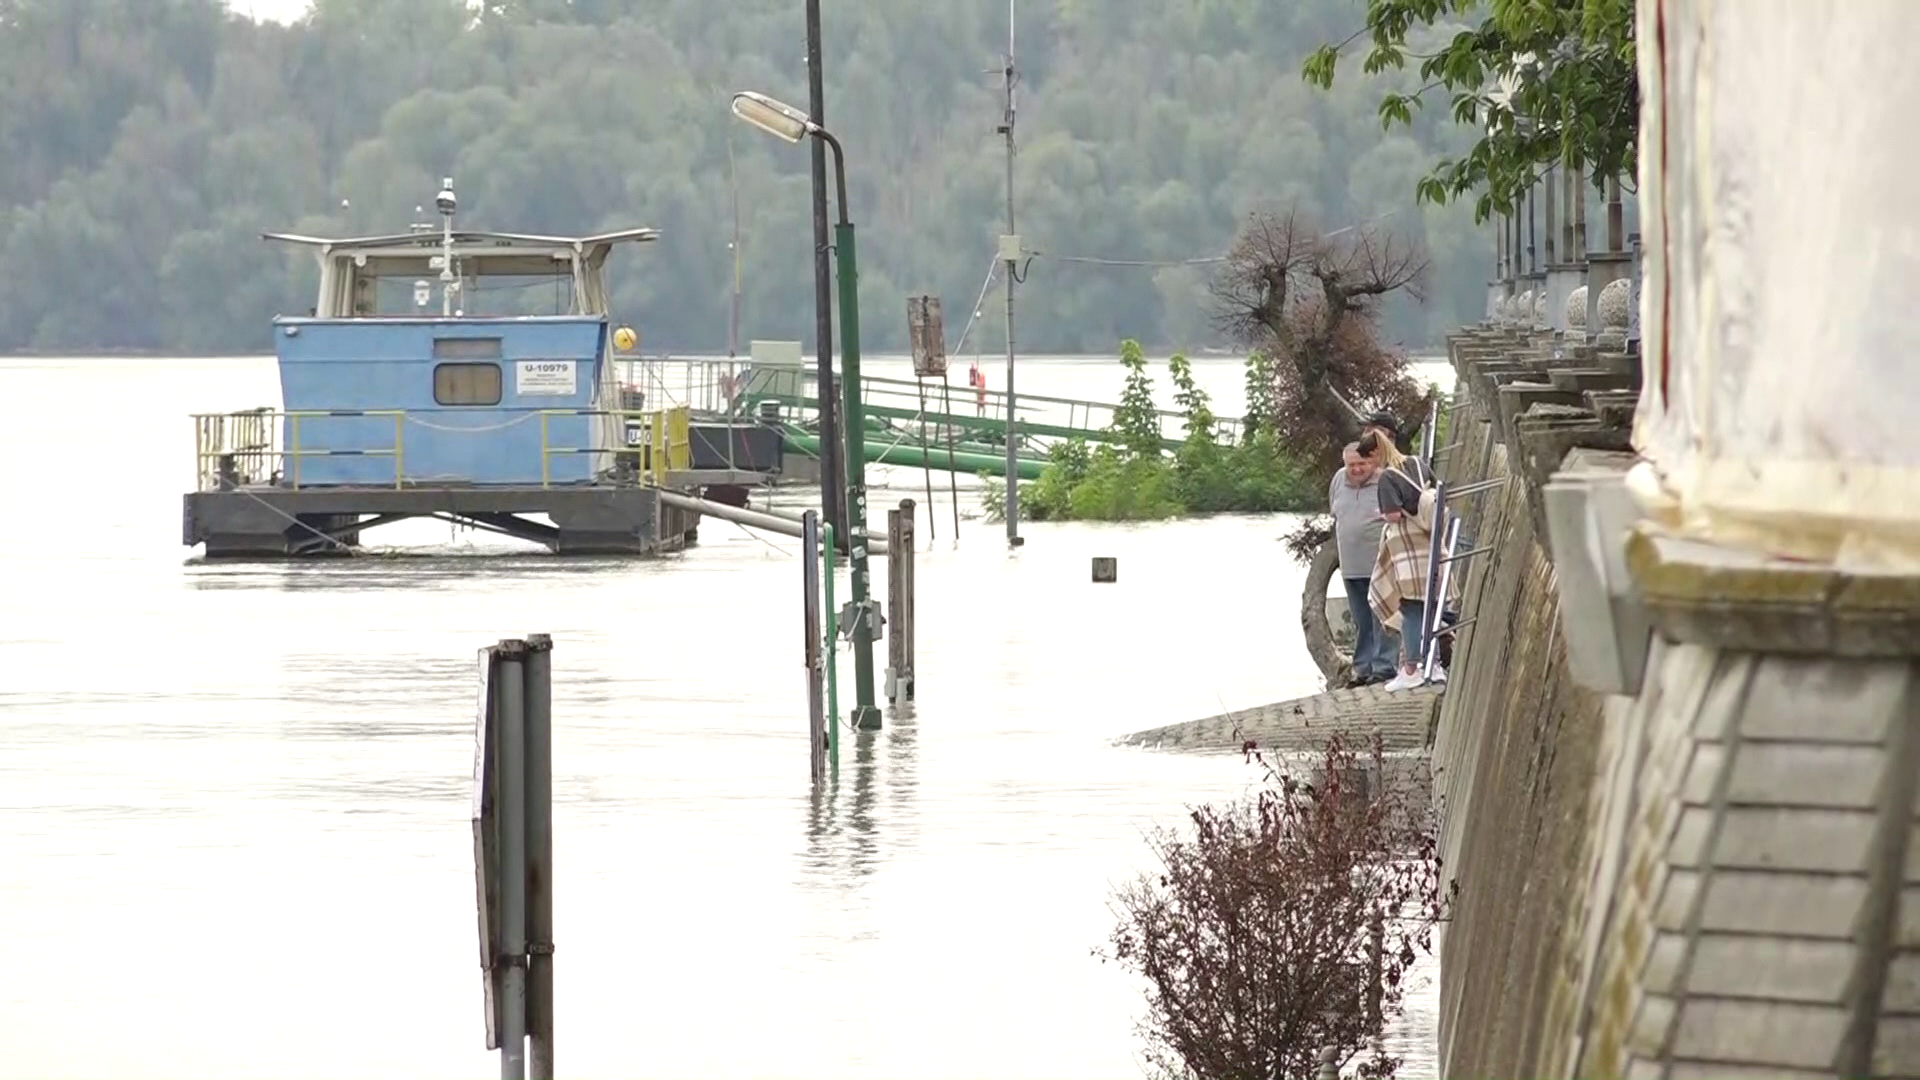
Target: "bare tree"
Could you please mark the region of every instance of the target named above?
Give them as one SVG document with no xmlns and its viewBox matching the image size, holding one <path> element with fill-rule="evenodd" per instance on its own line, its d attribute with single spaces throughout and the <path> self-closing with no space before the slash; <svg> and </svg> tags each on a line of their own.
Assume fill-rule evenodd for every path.
<svg viewBox="0 0 1920 1080">
<path fill-rule="evenodd" d="M 1260 212 L 1250 216 L 1212 282 L 1216 325 L 1237 342 L 1270 358 L 1272 416 L 1255 418 L 1270 425 L 1304 459 L 1330 471 L 1339 464 L 1340 448 L 1357 434 L 1359 416 L 1380 409 L 1408 419 L 1418 416 L 1427 395 L 1407 371 L 1405 353 L 1381 342 L 1376 328 L 1379 303 L 1399 291 L 1423 300 L 1427 258 L 1415 248 L 1369 222 L 1323 234 L 1292 211 L 1282 215 Z"/>
<path fill-rule="evenodd" d="M 1397 780 L 1377 738 L 1365 757 L 1335 739 L 1326 746 L 1311 782 L 1276 772 L 1249 742 L 1246 752 L 1266 769 L 1267 782 L 1257 797 L 1222 809 L 1195 808 L 1189 833 L 1160 832 L 1153 843 L 1161 865 L 1115 895 L 1119 921 L 1106 956 L 1147 979 L 1150 1010 L 1140 1026 L 1151 1059 L 1165 1074 L 1221 1080 L 1266 1080 L 1313 1075 L 1319 1050 L 1332 1046 L 1342 1060 L 1368 1051 L 1360 1076 L 1390 1077 L 1399 1064 L 1379 1045 L 1380 1032 L 1400 1014 L 1405 977 L 1419 954 L 1430 952 L 1433 927 L 1444 917 L 1443 893 L 1430 804 L 1412 785 Z"/>
<path fill-rule="evenodd" d="M 1381 302 L 1396 292 L 1423 300 L 1427 260 L 1417 249 L 1369 222 L 1323 234 L 1292 211 L 1283 215 L 1259 212 L 1250 216 L 1211 284 L 1218 327 L 1264 360 L 1250 366 L 1268 385 L 1249 387 L 1248 423 L 1270 427 L 1301 460 L 1328 477 L 1339 466 L 1342 447 L 1357 435 L 1361 417 L 1376 411 L 1392 413 L 1406 428 L 1425 415 L 1429 394 L 1409 373 L 1404 352 L 1381 341 L 1376 321 Z M 1303 632 L 1310 654 L 1329 681 L 1343 680 L 1349 662 L 1335 643 L 1323 602 L 1337 566 L 1331 522 L 1323 516 L 1306 519 L 1286 538 L 1289 552 L 1309 567 L 1301 610 Z"/>
</svg>

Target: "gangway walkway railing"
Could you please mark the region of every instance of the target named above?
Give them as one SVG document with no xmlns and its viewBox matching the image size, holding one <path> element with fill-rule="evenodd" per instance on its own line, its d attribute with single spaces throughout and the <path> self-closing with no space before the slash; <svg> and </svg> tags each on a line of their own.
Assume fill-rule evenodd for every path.
<svg viewBox="0 0 1920 1080">
<path fill-rule="evenodd" d="M 921 404 L 928 388 L 918 380 L 866 375 L 862 380 L 862 399 L 866 415 L 879 419 L 942 425 L 1004 443 L 1007 432 L 1005 392 L 963 387 L 944 411 L 934 411 L 931 402 Z M 1104 441 L 1115 437 L 1109 432 L 1120 405 L 1106 402 L 1022 393 L 1018 399 L 1016 421 L 1019 435 L 1038 439 Z M 817 378 L 808 371 L 801 378 L 782 380 L 787 385 L 757 385 L 749 375 L 740 411 L 757 408 L 760 402 L 778 403 L 783 421 L 804 423 L 816 413 Z M 1178 433 L 1186 420 L 1184 413 L 1156 409 L 1161 424 L 1163 449 L 1176 449 L 1185 439 Z M 1216 440 L 1237 440 L 1242 424 L 1238 418 L 1218 418 L 1213 429 Z M 948 384 L 935 382 L 933 386 L 944 389 Z"/>
</svg>

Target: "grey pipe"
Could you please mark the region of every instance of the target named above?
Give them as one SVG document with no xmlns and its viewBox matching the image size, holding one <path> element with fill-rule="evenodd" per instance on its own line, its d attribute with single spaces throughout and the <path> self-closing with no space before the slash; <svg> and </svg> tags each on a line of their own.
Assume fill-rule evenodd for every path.
<svg viewBox="0 0 1920 1080">
<path fill-rule="evenodd" d="M 803 538 L 801 522 L 778 515 L 719 503 L 677 492 L 661 489 L 658 494 L 663 503 L 699 514 L 799 539 Z M 867 543 L 871 554 L 886 555 L 889 550 L 888 543 L 876 536 L 869 536 Z"/>
</svg>

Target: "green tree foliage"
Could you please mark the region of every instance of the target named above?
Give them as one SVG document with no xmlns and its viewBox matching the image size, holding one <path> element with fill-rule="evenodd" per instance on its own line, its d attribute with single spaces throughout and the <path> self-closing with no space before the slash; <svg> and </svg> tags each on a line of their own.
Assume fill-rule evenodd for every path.
<svg viewBox="0 0 1920 1080">
<path fill-rule="evenodd" d="M 1364 29 L 1315 51 L 1302 66 L 1306 81 L 1323 89 L 1332 87 L 1341 54 L 1350 46 L 1365 48 L 1362 70 L 1368 75 L 1401 74 L 1410 58 L 1418 61 L 1419 86 L 1408 91 L 1395 76 L 1379 100 L 1378 113 L 1385 129 L 1413 124 L 1429 91 L 1448 94 L 1452 119 L 1481 134 L 1462 156 L 1443 158 L 1417 185 L 1420 199 L 1438 204 L 1474 193 L 1476 220 L 1512 211 L 1545 168 L 1563 163 L 1601 178 L 1618 177 L 1630 182 L 1635 170 L 1639 107 L 1633 0 L 1401 0 L 1367 0 Z M 1478 8 L 1486 12 L 1475 25 L 1458 22 Z"/>
<path fill-rule="evenodd" d="M 476 228 L 581 233 L 643 224 L 662 229 L 660 244 L 620 254 L 610 272 L 615 315 L 639 327 L 648 351 L 724 351 L 733 301 L 736 188 L 743 289 L 739 340 L 813 338 L 808 152 L 745 129 L 727 111 L 731 92 L 748 87 L 805 104 L 802 4 L 792 0 L 321 0 L 295 25 L 253 23 L 216 0 L 0 0 L 0 349 L 266 351 L 273 314 L 306 312 L 317 280 L 312 258 L 258 241 L 263 230 L 342 235 L 405 229 L 445 175 L 456 177 L 464 222 Z M 1439 290 L 1429 307 L 1394 306 L 1381 325 L 1400 340 L 1430 341 L 1479 310 L 1486 244 L 1463 209 L 1416 207 L 1414 183 L 1468 143 L 1446 117 L 1419 117 L 1382 135 L 1375 116 L 1376 88 L 1342 86 L 1325 95 L 1272 74 L 1304 62 L 1303 42 L 1328 40 L 1353 18 L 1353 0 L 1025 1 L 1020 4 L 1019 220 L 1023 242 L 1037 253 L 1026 273 L 1019 338 L 1032 351 L 1098 351 L 1129 335 L 1172 349 L 1227 345 L 1206 314 L 1211 265 L 1253 209 L 1296 204 L 1323 221 L 1358 221 L 1385 215 L 1433 258 Z M 1006 5 L 985 0 L 890 0 L 829 6 L 824 23 L 828 121 L 847 147 L 852 210 L 862 229 L 862 301 L 872 350 L 904 350 L 903 295 L 934 292 L 961 310 L 981 291 L 1005 217 L 1000 92 L 990 75 L 1006 45 Z M 1003 331 L 999 305 L 987 304 L 968 341 L 989 346 Z M 1412 72 L 1386 73 L 1390 89 L 1414 92 Z M 530 287 L 523 308 L 535 311 L 551 290 Z"/>
<path fill-rule="evenodd" d="M 1203 514 L 1316 510 L 1324 485 L 1311 481 L 1296 455 L 1276 436 L 1273 427 L 1249 427 L 1224 442 L 1207 393 L 1196 384 L 1189 361 L 1177 353 L 1167 363 L 1185 438 L 1169 453 L 1140 343 L 1130 339 L 1121 344 L 1121 363 L 1126 373 L 1122 394 L 1109 427 L 1109 440 L 1092 445 L 1077 439 L 1054 445 L 1050 462 L 1036 481 L 1020 486 L 1023 514 L 1033 520 L 1140 521 Z M 1004 497 L 996 484 L 983 485 L 984 512 L 993 519 L 1004 516 Z M 1248 362 L 1250 380 L 1264 360 L 1257 356 Z"/>
<path fill-rule="evenodd" d="M 1119 436 L 1118 443 L 1130 456 L 1149 457 L 1159 453 L 1163 436 L 1151 379 L 1146 373 L 1144 354 L 1138 343 L 1130 339 L 1122 343 L 1120 362 L 1126 373 L 1122 391 L 1112 421 L 1112 430 Z"/>
</svg>

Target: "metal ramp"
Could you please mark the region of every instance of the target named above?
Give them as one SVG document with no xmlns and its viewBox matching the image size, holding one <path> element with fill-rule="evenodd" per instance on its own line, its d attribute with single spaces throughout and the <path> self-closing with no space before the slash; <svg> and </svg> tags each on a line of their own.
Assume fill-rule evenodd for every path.
<svg viewBox="0 0 1920 1080">
<path fill-rule="evenodd" d="M 864 376 L 860 383 L 866 423 L 862 446 L 868 464 L 907 466 L 1004 476 L 1008 413 L 1005 392 L 950 384 L 944 380 Z M 819 455 L 816 371 L 791 359 L 769 364 L 742 360 L 620 358 L 629 371 L 625 379 L 648 405 L 687 405 L 697 413 L 780 425 L 791 450 L 809 456 Z M 1022 479 L 1035 479 L 1046 464 L 1052 445 L 1074 439 L 1096 444 L 1114 440 L 1110 428 L 1119 405 L 1109 402 L 1020 393 L 1017 402 L 1018 470 Z M 1163 448 L 1173 450 L 1184 440 L 1184 414 L 1159 409 Z M 1242 428 L 1240 417 L 1218 417 L 1213 434 L 1223 443 L 1239 439 Z"/>
</svg>

